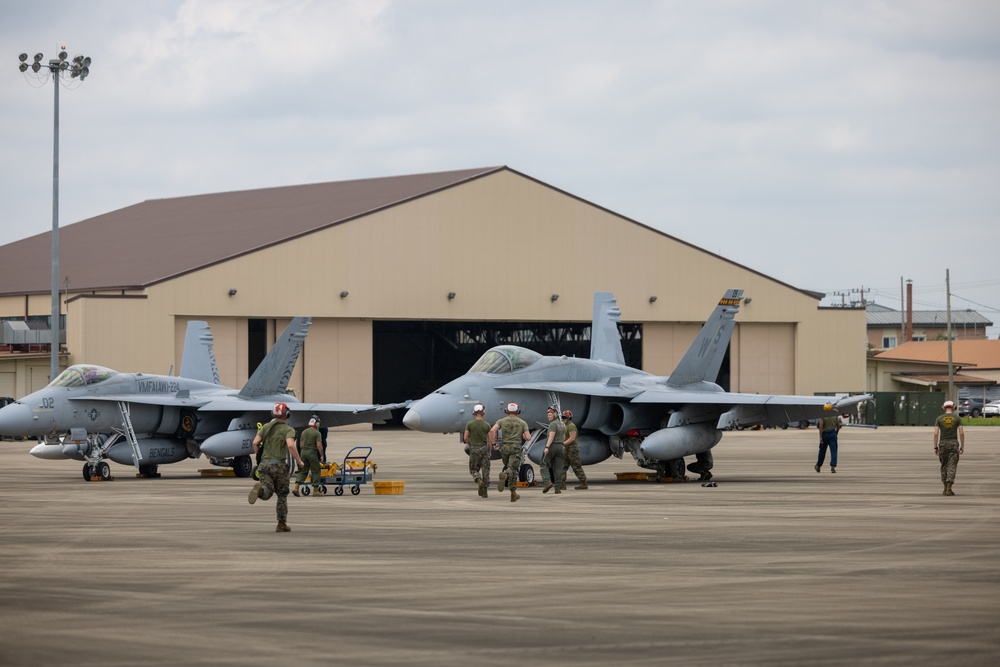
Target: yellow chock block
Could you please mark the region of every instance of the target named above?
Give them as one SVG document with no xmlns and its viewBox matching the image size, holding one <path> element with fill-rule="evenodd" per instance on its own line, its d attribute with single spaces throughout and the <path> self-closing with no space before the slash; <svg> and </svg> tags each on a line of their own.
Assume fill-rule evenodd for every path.
<svg viewBox="0 0 1000 667">
<path fill-rule="evenodd" d="M 404 493 L 404 481 L 377 481 L 373 483 L 376 495 L 400 495 Z"/>
<path fill-rule="evenodd" d="M 200 475 L 204 477 L 235 477 L 235 472 L 230 468 L 212 468 L 210 469 L 199 469 Z"/>
</svg>

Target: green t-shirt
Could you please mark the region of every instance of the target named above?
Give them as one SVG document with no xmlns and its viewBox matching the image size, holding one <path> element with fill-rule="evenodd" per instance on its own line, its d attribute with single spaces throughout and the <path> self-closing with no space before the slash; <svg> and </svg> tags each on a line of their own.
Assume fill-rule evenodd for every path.
<svg viewBox="0 0 1000 667">
<path fill-rule="evenodd" d="M 555 433 L 555 436 L 552 441 L 552 444 L 562 444 L 563 442 L 566 430 L 566 425 L 557 417 L 556 419 L 549 423 L 548 430 L 549 434 Z"/>
<path fill-rule="evenodd" d="M 488 444 L 488 434 L 491 429 L 490 423 L 483 419 L 473 419 L 467 423 L 466 428 L 469 434 L 469 446 L 480 446 Z"/>
<path fill-rule="evenodd" d="M 577 433 L 577 426 L 571 421 L 569 421 L 566 428 L 565 441 L 570 441 L 570 434 Z M 574 441 L 571 445 L 577 445 L 579 441 Z"/>
<path fill-rule="evenodd" d="M 833 430 L 835 432 L 838 428 L 840 423 L 838 416 L 830 416 L 821 418 L 821 430 L 824 432 Z"/>
<path fill-rule="evenodd" d="M 308 427 L 301 433 L 300 440 L 301 450 L 304 451 L 311 449 L 318 451 L 317 443 L 321 442 L 321 435 L 319 431 L 313 427 Z"/>
<path fill-rule="evenodd" d="M 941 442 L 949 441 L 954 442 L 958 442 L 958 430 L 962 423 L 961 418 L 954 413 L 950 414 L 946 413 L 938 417 L 935 424 L 940 433 L 939 440 Z"/>
<path fill-rule="evenodd" d="M 522 434 L 529 429 L 527 423 L 523 420 L 515 415 L 509 415 L 500 419 L 496 423 L 502 432 L 502 445 L 521 445 L 523 442 Z"/>
<path fill-rule="evenodd" d="M 283 422 L 273 420 L 262 428 L 260 434 L 262 438 L 263 458 L 286 460 L 288 456 L 288 449 L 286 440 L 290 438 L 294 440 L 295 436 L 294 429 Z"/>
</svg>

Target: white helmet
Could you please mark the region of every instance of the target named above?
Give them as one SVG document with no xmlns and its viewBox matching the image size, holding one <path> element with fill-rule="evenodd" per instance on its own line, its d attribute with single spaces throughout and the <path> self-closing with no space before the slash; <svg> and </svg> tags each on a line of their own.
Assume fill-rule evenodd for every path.
<svg viewBox="0 0 1000 667">
<path fill-rule="evenodd" d="M 473 414 L 484 413 L 485 413 L 485 407 L 482 403 L 478 403 L 473 406 Z"/>
<path fill-rule="evenodd" d="M 506 407 L 506 412 L 510 414 L 515 414 L 520 412 L 519 405 L 515 402 L 510 402 Z"/>
<path fill-rule="evenodd" d="M 955 404 L 953 401 L 949 400 L 943 404 L 942 409 L 955 408 Z"/>
</svg>

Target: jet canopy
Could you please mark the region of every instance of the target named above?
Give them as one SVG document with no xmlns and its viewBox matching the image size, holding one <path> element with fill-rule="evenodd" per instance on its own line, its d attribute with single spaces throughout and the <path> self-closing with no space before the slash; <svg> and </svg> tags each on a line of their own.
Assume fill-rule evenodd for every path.
<svg viewBox="0 0 1000 667">
<path fill-rule="evenodd" d="M 116 371 L 103 367 L 94 365 L 73 365 L 68 368 L 49 384 L 50 387 L 83 387 L 101 382 L 110 378 L 117 374 Z"/>
<path fill-rule="evenodd" d="M 506 374 L 529 366 L 542 358 L 540 354 L 531 350 L 516 346 L 504 345 L 491 348 L 471 367 L 470 372 L 479 372 L 491 374 Z"/>
</svg>

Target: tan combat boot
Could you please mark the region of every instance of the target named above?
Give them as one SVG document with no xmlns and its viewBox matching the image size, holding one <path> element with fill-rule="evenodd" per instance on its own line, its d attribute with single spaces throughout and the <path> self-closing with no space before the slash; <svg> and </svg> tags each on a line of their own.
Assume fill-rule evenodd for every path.
<svg viewBox="0 0 1000 667">
<path fill-rule="evenodd" d="M 249 493 L 248 498 L 249 504 L 254 504 L 258 498 L 262 497 L 262 485 L 260 482 L 256 482 Z"/>
<path fill-rule="evenodd" d="M 478 488 L 478 495 L 481 497 L 486 497 L 485 493 L 486 491 L 486 482 L 481 478 L 476 480 Z"/>
<path fill-rule="evenodd" d="M 575 487 L 575 489 L 580 490 L 585 490 L 589 488 L 588 484 L 587 484 L 586 480 L 585 480 Z"/>
<path fill-rule="evenodd" d="M 292 489 L 292 493 L 297 497 L 301 497 L 300 491 L 300 487 L 301 485 L 299 483 L 295 483 L 293 488 Z"/>
<path fill-rule="evenodd" d="M 498 486 L 498 492 L 503 492 L 505 488 L 508 475 L 507 475 L 506 471 L 500 473 L 499 477 Z"/>
<path fill-rule="evenodd" d="M 511 490 L 511 494 L 510 501 L 512 502 L 516 502 L 520 497 L 520 496 L 516 491 L 516 490 L 512 488 Z"/>
<path fill-rule="evenodd" d="M 290 532 L 291 530 L 289 526 L 283 521 L 279 521 L 276 527 L 275 532 Z"/>
<path fill-rule="evenodd" d="M 951 482 L 947 482 L 943 485 L 945 486 L 944 495 L 949 496 L 953 496 L 955 495 L 953 491 L 952 492 L 952 487 L 953 483 Z"/>
</svg>

